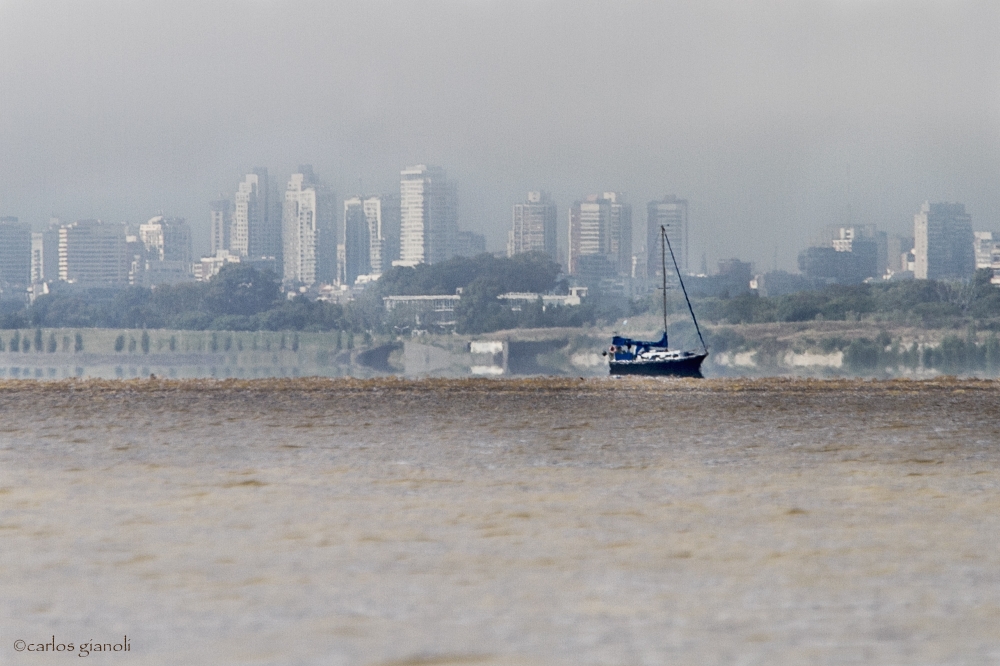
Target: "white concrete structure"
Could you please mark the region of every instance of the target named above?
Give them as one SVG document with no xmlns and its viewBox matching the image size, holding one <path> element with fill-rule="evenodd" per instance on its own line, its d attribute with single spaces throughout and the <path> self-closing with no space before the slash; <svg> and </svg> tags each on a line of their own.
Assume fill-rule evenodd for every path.
<svg viewBox="0 0 1000 666">
<path fill-rule="evenodd" d="M 336 220 L 335 197 L 324 185 L 318 182 L 309 166 L 300 166 L 300 172 L 292 175 L 286 188 L 283 211 L 283 277 L 285 282 L 310 286 L 316 283 L 332 283 L 336 275 Z"/>
<path fill-rule="evenodd" d="M 230 263 L 240 263 L 240 257 L 237 255 L 232 255 L 226 250 L 218 250 L 214 255 L 207 257 L 203 257 L 195 264 L 194 273 L 195 278 L 199 281 L 208 281 L 214 276 L 218 274 L 223 266 Z"/>
<path fill-rule="evenodd" d="M 128 282 L 128 259 L 126 251 L 125 226 L 120 224 L 103 223 L 98 220 L 81 220 L 60 227 L 58 248 L 59 264 L 59 279 L 71 283 L 95 285 L 124 284 Z"/>
<path fill-rule="evenodd" d="M 579 259 L 584 256 L 605 255 L 610 254 L 610 202 L 593 195 L 584 200 L 576 202 L 569 210 L 568 231 L 568 246 L 569 250 L 567 272 L 572 275 L 580 272 Z"/>
<path fill-rule="evenodd" d="M 457 232 L 457 191 L 455 185 L 447 180 L 444 171 L 438 167 L 418 165 L 401 170 L 400 201 L 400 259 L 393 264 L 412 266 L 422 263 L 430 264 L 448 260 L 453 254 L 453 239 Z"/>
</svg>

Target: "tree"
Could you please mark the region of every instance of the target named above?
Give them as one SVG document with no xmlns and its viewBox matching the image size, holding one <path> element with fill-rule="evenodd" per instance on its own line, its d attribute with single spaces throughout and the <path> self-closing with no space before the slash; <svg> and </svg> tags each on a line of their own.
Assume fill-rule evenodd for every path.
<svg viewBox="0 0 1000 666">
<path fill-rule="evenodd" d="M 236 264 L 228 264 L 221 269 L 219 273 L 210 280 L 204 298 L 204 310 L 215 315 L 225 314 L 250 316 L 271 308 L 280 297 L 280 283 L 271 271 L 260 271 L 253 267 Z"/>
<path fill-rule="evenodd" d="M 114 345 L 114 351 L 119 353 L 123 351 L 125 347 L 126 343 L 126 339 L 124 334 L 119 334 L 116 339 Z"/>
</svg>

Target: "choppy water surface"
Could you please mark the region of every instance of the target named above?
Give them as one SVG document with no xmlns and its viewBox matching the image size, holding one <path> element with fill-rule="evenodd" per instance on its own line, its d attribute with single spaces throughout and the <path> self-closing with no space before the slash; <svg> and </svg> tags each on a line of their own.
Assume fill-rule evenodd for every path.
<svg viewBox="0 0 1000 666">
<path fill-rule="evenodd" d="M 289 381 L 0 383 L 0 664 L 52 663 L 56 656 L 14 652 L 14 640 L 105 641 L 129 635 L 130 654 L 89 656 L 105 663 L 184 664 L 689 664 L 994 663 L 1000 659 L 1000 501 L 1000 383 L 975 381 L 896 382 L 527 380 L 523 381 Z"/>
</svg>

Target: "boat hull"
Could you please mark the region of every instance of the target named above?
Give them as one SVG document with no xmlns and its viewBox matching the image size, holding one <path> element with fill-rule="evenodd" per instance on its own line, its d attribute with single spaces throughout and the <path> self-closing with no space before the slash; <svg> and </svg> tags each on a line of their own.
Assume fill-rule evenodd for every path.
<svg viewBox="0 0 1000 666">
<path fill-rule="evenodd" d="M 707 358 L 707 354 L 699 354 L 678 359 L 641 360 L 625 361 L 610 361 L 610 375 L 664 376 L 685 377 L 694 377 L 699 378 L 703 376 L 700 369 L 702 362 Z"/>
</svg>

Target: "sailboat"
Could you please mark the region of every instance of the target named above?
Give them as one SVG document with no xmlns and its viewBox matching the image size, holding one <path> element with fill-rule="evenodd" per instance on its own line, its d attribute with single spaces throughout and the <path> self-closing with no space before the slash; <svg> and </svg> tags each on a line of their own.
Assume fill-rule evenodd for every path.
<svg viewBox="0 0 1000 666">
<path fill-rule="evenodd" d="M 636 340 L 616 335 L 612 337 L 612 345 L 603 354 L 609 357 L 610 375 L 678 376 L 683 377 L 702 377 L 700 368 L 702 363 L 708 356 L 708 350 L 686 291 L 665 227 L 661 226 L 661 244 L 663 312 L 663 337 L 655 342 Z M 689 311 L 702 346 L 700 351 L 672 349 L 668 346 L 667 312 L 666 255 L 668 250 Z"/>
</svg>

